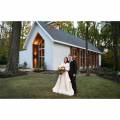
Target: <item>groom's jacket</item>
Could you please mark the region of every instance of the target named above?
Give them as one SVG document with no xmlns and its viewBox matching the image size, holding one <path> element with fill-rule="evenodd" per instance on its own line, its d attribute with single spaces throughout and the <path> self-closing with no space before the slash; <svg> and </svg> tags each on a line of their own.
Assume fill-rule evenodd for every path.
<svg viewBox="0 0 120 120">
<path fill-rule="evenodd" d="M 75 60 L 74 60 L 70 62 L 70 68 L 69 75 L 72 75 L 77 73 L 77 64 Z"/>
</svg>

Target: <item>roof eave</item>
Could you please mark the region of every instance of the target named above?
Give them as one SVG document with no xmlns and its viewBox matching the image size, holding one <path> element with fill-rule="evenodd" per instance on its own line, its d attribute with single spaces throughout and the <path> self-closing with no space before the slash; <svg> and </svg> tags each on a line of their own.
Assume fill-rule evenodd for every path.
<svg viewBox="0 0 120 120">
<path fill-rule="evenodd" d="M 86 49 L 86 48 L 79 46 L 71 44 L 57 40 L 54 40 L 55 43 L 64 44 L 65 45 L 74 47 L 82 49 Z M 99 51 L 93 51 L 95 50 L 87 49 L 90 51 L 95 52 L 101 54 L 103 53 Z"/>
</svg>

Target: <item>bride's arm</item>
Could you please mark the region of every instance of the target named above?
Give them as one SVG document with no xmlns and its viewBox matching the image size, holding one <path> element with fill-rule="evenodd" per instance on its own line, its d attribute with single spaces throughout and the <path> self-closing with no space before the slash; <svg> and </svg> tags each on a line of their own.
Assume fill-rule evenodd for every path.
<svg viewBox="0 0 120 120">
<path fill-rule="evenodd" d="M 70 66 L 68 62 L 65 66 L 65 70 L 68 71 L 70 70 Z"/>
</svg>

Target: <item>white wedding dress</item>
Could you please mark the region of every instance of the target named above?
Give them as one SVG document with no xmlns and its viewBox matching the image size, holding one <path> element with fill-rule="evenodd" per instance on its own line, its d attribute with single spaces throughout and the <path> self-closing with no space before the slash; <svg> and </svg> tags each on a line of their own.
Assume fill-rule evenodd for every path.
<svg viewBox="0 0 120 120">
<path fill-rule="evenodd" d="M 55 85 L 52 90 L 53 92 L 66 95 L 70 96 L 74 95 L 74 92 L 72 86 L 71 81 L 69 77 L 68 70 L 69 72 L 70 67 L 69 63 L 65 63 L 67 64 L 63 63 L 58 67 L 63 66 L 64 66 L 66 71 L 61 75 L 59 75 L 58 79 Z"/>
</svg>

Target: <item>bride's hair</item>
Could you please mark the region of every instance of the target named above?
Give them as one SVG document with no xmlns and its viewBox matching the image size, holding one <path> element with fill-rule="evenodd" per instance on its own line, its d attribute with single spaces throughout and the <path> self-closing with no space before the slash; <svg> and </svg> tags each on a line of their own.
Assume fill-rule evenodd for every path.
<svg viewBox="0 0 120 120">
<path fill-rule="evenodd" d="M 66 63 L 68 63 L 69 62 L 68 57 L 65 57 L 64 60 L 66 59 L 67 60 Z"/>
</svg>

